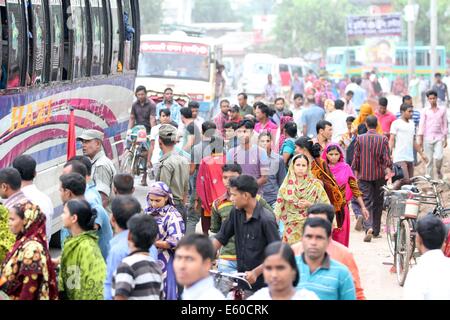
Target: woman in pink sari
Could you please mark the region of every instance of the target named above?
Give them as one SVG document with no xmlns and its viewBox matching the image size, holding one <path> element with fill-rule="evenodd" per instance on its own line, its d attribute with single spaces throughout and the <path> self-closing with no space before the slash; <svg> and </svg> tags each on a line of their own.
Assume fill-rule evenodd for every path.
<svg viewBox="0 0 450 320">
<path fill-rule="evenodd" d="M 359 190 L 358 183 L 350 166 L 345 161 L 343 150 L 338 144 L 329 144 L 323 153 L 322 158 L 327 162 L 329 167 L 335 178 L 337 183 L 342 191 L 345 191 L 345 199 L 346 201 L 344 222 L 341 228 L 337 228 L 333 230 L 333 239 L 347 247 L 349 246 L 350 234 L 350 216 L 349 205 L 353 197 L 355 197 L 361 207 L 363 216 L 367 220 L 369 217 L 369 213 L 364 204 L 361 191 Z"/>
</svg>

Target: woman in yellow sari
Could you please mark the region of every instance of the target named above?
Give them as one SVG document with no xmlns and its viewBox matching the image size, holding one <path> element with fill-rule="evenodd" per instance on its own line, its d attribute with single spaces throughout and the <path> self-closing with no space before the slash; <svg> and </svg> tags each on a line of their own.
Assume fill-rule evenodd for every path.
<svg viewBox="0 0 450 320">
<path fill-rule="evenodd" d="M 373 109 L 371 105 L 367 103 L 366 103 L 361 106 L 360 113 L 356 120 L 354 122 L 352 126 L 352 130 L 354 134 L 357 134 L 359 125 L 364 124 L 365 124 L 366 120 L 369 116 L 375 115 Z M 383 131 L 381 126 L 378 122 L 377 133 L 383 135 Z"/>
<path fill-rule="evenodd" d="M 314 178 L 311 172 L 310 160 L 304 155 L 299 154 L 294 157 L 291 163 L 288 174 L 279 191 L 277 202 L 275 206 L 275 213 L 277 220 L 282 222 L 284 226 L 283 242 L 292 245 L 299 242 L 302 238 L 303 226 L 307 217 L 307 210 L 315 204 L 321 203 L 330 204 L 328 197 L 320 181 Z"/>
</svg>

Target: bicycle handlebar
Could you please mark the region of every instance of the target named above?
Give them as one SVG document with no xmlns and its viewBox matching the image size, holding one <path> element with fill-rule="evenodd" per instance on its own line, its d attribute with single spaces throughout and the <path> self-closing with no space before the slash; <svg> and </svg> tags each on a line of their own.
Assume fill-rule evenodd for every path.
<svg viewBox="0 0 450 320">
<path fill-rule="evenodd" d="M 214 270 L 210 270 L 209 273 L 217 277 L 223 277 L 241 281 L 245 282 L 250 289 L 252 289 L 252 285 L 245 279 L 246 273 L 240 273 L 230 274 L 221 272 Z"/>
<path fill-rule="evenodd" d="M 445 182 L 444 181 L 440 181 L 434 180 L 429 176 L 417 176 L 410 179 L 412 183 L 414 183 L 422 181 L 427 182 L 433 185 L 437 185 L 436 186 L 445 184 Z"/>
</svg>

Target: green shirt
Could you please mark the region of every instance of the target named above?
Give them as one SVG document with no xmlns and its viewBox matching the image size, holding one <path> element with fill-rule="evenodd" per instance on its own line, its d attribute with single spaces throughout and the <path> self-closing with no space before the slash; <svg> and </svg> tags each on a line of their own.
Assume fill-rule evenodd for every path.
<svg viewBox="0 0 450 320">
<path fill-rule="evenodd" d="M 229 217 L 230 213 L 233 208 L 232 202 L 228 199 L 228 195 L 226 194 L 220 198 L 215 201 L 212 206 L 212 212 L 211 225 L 210 229 L 212 233 L 218 233 L 220 230 L 223 222 L 225 222 Z M 236 260 L 235 238 L 233 236 L 225 247 L 223 247 L 220 252 L 220 259 L 231 260 Z M 259 195 L 257 195 L 257 201 L 265 208 L 269 210 L 273 213 L 273 208 Z"/>
<path fill-rule="evenodd" d="M 254 111 L 252 107 L 249 105 L 247 105 L 243 108 L 240 107 L 240 114 L 243 118 L 244 117 L 247 115 L 254 115 Z"/>
<path fill-rule="evenodd" d="M 184 197 L 189 193 L 189 178 L 190 168 L 188 160 L 184 157 L 180 156 L 176 151 L 172 151 L 167 154 L 162 156 L 160 160 L 160 168 L 156 177 L 156 181 L 160 181 L 165 183 L 171 190 L 173 194 L 174 200 L 176 204 L 184 204 L 183 201 Z"/>
</svg>

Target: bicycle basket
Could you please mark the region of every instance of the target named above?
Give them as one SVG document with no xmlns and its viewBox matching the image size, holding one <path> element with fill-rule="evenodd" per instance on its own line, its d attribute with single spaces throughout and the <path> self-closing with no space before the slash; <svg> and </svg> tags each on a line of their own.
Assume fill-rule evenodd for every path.
<svg viewBox="0 0 450 320">
<path fill-rule="evenodd" d="M 407 197 L 407 195 L 401 194 L 392 194 L 390 201 L 390 206 L 393 217 L 400 217 L 404 216 L 405 212 L 406 203 Z"/>
</svg>

